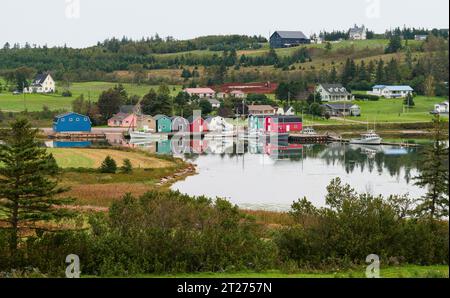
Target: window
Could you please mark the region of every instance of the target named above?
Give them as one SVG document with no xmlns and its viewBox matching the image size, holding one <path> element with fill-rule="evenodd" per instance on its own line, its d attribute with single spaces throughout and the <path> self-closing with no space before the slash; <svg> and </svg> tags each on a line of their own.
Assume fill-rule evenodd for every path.
<svg viewBox="0 0 450 298">
<path fill-rule="evenodd" d="M 65 118 L 61 118 L 61 120 L 60 118 L 61 122 L 65 122 Z"/>
<path fill-rule="evenodd" d="M 88 119 L 87 116 L 86 118 L 85 116 L 84 121 L 86 121 L 87 123 Z"/>
<path fill-rule="evenodd" d="M 72 122 L 73 120 L 73 118 L 69 118 L 69 122 Z"/>
<path fill-rule="evenodd" d="M 80 118 L 77 117 L 76 120 L 78 123 L 80 120 Z"/>
</svg>

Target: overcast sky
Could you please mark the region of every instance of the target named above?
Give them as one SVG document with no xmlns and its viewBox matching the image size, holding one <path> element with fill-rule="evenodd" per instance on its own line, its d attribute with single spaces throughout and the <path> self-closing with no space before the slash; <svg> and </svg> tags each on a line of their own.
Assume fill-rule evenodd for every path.
<svg viewBox="0 0 450 298">
<path fill-rule="evenodd" d="M 153 35 L 157 33 L 161 36 L 172 36 L 178 39 L 184 39 L 213 34 L 242 34 L 267 36 L 275 30 L 302 30 L 306 35 L 323 30 L 346 30 L 355 23 L 365 25 L 376 32 L 382 32 L 386 29 L 402 25 L 430 28 L 449 28 L 449 0 L 284 0 L 107 0 L 1 0 L 0 9 L 0 44 L 18 42 L 22 44 L 27 41 L 31 44 L 64 45 L 75 47 L 85 47 L 109 37 L 120 37 L 125 36 L 136 38 Z"/>
</svg>

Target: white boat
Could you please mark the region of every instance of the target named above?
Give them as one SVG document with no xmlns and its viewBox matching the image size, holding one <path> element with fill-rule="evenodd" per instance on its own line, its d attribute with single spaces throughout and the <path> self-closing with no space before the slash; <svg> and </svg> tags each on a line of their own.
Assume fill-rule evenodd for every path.
<svg viewBox="0 0 450 298">
<path fill-rule="evenodd" d="M 307 135 L 317 135 L 317 134 L 314 129 L 313 127 L 305 127 L 302 132 L 302 134 Z"/>
<path fill-rule="evenodd" d="M 371 130 L 366 133 L 362 134 L 361 133 L 361 137 L 356 139 L 352 139 L 350 140 L 350 144 L 356 144 L 375 145 L 380 145 L 382 140 L 382 138 L 372 130 Z"/>
<path fill-rule="evenodd" d="M 149 140 L 147 139 L 156 140 L 166 140 L 168 139 L 167 135 L 155 134 L 149 131 L 131 131 L 130 134 L 130 138 L 133 139 L 144 139 Z"/>
</svg>

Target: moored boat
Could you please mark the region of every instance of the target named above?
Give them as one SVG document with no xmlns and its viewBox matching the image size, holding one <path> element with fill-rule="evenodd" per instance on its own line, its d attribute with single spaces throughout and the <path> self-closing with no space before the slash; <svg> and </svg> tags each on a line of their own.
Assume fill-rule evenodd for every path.
<svg viewBox="0 0 450 298">
<path fill-rule="evenodd" d="M 382 139 L 375 131 L 371 130 L 366 133 L 363 134 L 362 133 L 360 138 L 352 139 L 350 140 L 350 144 L 355 144 L 374 145 L 380 145 L 382 140 Z"/>
</svg>

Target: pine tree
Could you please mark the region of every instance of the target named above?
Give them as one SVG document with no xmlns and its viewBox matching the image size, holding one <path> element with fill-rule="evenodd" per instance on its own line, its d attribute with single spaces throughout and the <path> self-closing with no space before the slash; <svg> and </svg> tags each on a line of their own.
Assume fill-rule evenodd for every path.
<svg viewBox="0 0 450 298">
<path fill-rule="evenodd" d="M 380 59 L 378 63 L 377 64 L 376 74 L 375 76 L 376 82 L 377 84 L 381 84 L 385 83 L 384 65 L 384 61 Z"/>
<path fill-rule="evenodd" d="M 112 157 L 108 155 L 104 160 L 101 165 L 99 170 L 100 170 L 101 173 L 116 173 L 117 169 L 117 165 L 115 161 Z"/>
<path fill-rule="evenodd" d="M 75 215 L 62 206 L 71 203 L 72 199 L 54 198 L 68 189 L 58 187 L 57 175 L 59 171 L 55 160 L 52 155 L 47 153 L 45 148 L 41 147 L 36 139 L 37 130 L 32 129 L 30 123 L 24 118 L 11 123 L 11 128 L 6 134 L 4 145 L 0 144 L 0 186 L 0 224 L 0 228 L 10 230 L 10 238 L 9 245 L 12 261 L 16 261 L 18 247 L 20 239 L 20 230 L 43 230 L 42 226 L 36 226 L 37 222 L 58 220 Z"/>
<path fill-rule="evenodd" d="M 449 200 L 448 196 L 449 192 L 449 187 L 448 174 L 449 176 L 448 159 L 449 149 L 445 142 L 448 138 L 447 132 L 443 124 L 438 115 L 433 119 L 434 127 L 433 137 L 434 139 L 433 145 L 426 149 L 423 154 L 423 158 L 420 163 L 420 174 L 413 179 L 416 180 L 415 185 L 423 187 L 427 187 L 427 192 L 423 197 L 418 200 L 418 204 L 415 213 L 419 216 L 426 216 L 431 219 L 444 217 L 448 216 Z"/>
<path fill-rule="evenodd" d="M 123 162 L 123 164 L 120 169 L 121 173 L 127 174 L 131 174 L 133 170 L 131 162 L 129 159 L 124 159 Z"/>
</svg>

